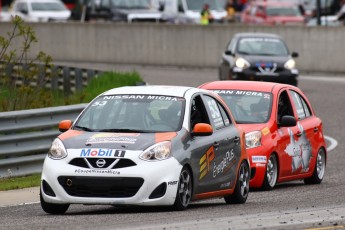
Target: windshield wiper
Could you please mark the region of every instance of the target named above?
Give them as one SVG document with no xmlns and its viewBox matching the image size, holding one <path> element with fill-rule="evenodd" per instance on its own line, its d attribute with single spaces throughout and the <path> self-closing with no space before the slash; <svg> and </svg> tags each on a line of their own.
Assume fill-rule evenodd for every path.
<svg viewBox="0 0 345 230">
<path fill-rule="evenodd" d="M 79 126 L 74 126 L 74 128 L 77 128 L 82 130 L 91 132 L 94 131 L 94 130 L 87 127 Z"/>
</svg>

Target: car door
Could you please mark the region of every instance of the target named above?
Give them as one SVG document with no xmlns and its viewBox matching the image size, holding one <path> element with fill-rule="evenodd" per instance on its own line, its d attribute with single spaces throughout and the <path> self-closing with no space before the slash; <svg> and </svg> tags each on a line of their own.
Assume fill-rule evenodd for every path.
<svg viewBox="0 0 345 230">
<path fill-rule="evenodd" d="M 28 21 L 30 19 L 29 15 L 29 11 L 28 4 L 25 2 L 19 2 L 15 5 L 14 5 L 13 9 L 14 15 L 16 15 L 20 17 L 25 21 Z"/>
<path fill-rule="evenodd" d="M 297 125 L 292 127 L 280 127 L 279 125 L 281 118 L 286 115 L 295 116 L 295 115 L 289 95 L 286 89 L 284 89 L 278 94 L 277 106 L 277 110 L 276 119 L 278 128 L 277 132 L 277 136 L 276 151 L 278 153 L 279 167 L 279 178 L 278 182 L 285 178 L 298 174 L 298 172 L 301 168 L 302 161 L 300 157 L 299 145 L 298 140 L 298 129 Z"/>
<path fill-rule="evenodd" d="M 191 160 L 193 167 L 199 169 L 196 173 L 195 178 L 195 194 L 206 194 L 210 192 L 232 188 L 235 184 L 237 170 L 237 166 L 241 156 L 240 135 L 238 131 L 232 123 L 229 116 L 224 108 L 215 98 L 205 95 L 197 95 L 194 99 L 191 112 L 191 128 L 196 123 L 207 123 L 211 125 L 213 129 L 213 135 L 194 137 L 192 141 L 194 147 L 191 156 Z M 197 109 L 202 114 L 195 115 Z M 203 118 L 196 118 L 201 116 Z"/>
<path fill-rule="evenodd" d="M 313 167 L 309 167 L 312 165 L 312 161 L 315 162 L 316 156 L 318 150 L 318 146 L 320 141 L 319 136 L 319 132 L 322 132 L 321 125 L 321 120 L 312 115 L 312 111 L 308 104 L 306 100 L 302 95 L 297 92 L 293 90 L 289 90 L 290 95 L 292 99 L 293 103 L 294 110 L 296 111 L 297 117 L 297 125 L 298 129 L 297 134 L 298 138 L 297 142 L 299 142 L 302 161 L 302 168 L 300 172 L 301 174 L 313 171 Z"/>
</svg>

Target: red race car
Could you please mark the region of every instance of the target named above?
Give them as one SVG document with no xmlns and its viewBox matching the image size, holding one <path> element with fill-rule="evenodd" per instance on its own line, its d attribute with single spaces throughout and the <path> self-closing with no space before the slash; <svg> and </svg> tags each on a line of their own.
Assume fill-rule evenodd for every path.
<svg viewBox="0 0 345 230">
<path fill-rule="evenodd" d="M 294 86 L 283 84 L 267 82 L 237 81 L 216 81 L 201 85 L 200 88 L 211 90 L 219 94 L 224 100 L 230 109 L 237 123 L 246 132 L 246 146 L 248 155 L 250 159 L 251 171 L 250 187 L 271 190 L 277 183 L 300 179 L 304 179 L 305 184 L 320 184 L 324 176 L 326 164 L 327 154 L 321 119 L 317 117 L 308 100 L 302 91 L 298 88 Z"/>
</svg>

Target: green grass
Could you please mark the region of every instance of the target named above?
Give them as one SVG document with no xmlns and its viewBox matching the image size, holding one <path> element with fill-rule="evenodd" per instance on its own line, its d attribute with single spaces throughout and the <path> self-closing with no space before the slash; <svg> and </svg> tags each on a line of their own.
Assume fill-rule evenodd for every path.
<svg viewBox="0 0 345 230">
<path fill-rule="evenodd" d="M 137 72 L 105 72 L 96 77 L 91 79 L 87 86 L 80 91 L 66 97 L 62 91 L 53 91 L 46 89 L 35 90 L 34 88 L 22 86 L 16 89 L 10 89 L 6 86 L 0 86 L 0 112 L 18 110 L 40 108 L 84 103 L 88 103 L 98 95 L 110 89 L 125 86 L 134 86 L 140 82 L 143 82 L 140 76 Z"/>
<path fill-rule="evenodd" d="M 0 178 L 0 191 L 2 191 L 18 189 L 33 187 L 39 186 L 40 184 L 41 174 L 39 173 L 40 174 L 35 174 L 27 176 L 19 177 Z"/>
</svg>

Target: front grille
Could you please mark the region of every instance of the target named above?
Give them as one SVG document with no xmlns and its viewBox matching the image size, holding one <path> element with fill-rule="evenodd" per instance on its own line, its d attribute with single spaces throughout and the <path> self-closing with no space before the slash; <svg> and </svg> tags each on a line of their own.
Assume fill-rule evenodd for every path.
<svg viewBox="0 0 345 230">
<path fill-rule="evenodd" d="M 118 177 L 114 178 L 96 177 L 90 177 L 68 176 L 59 176 L 58 179 L 59 183 L 70 196 L 81 197 L 89 197 L 112 198 L 128 198 L 134 196 L 138 191 L 144 182 L 143 178 L 134 178 Z"/>
<path fill-rule="evenodd" d="M 133 161 L 129 159 L 119 158 L 74 158 L 68 163 L 71 165 L 84 168 L 103 168 L 103 169 L 107 168 L 113 164 L 116 160 L 118 160 L 115 165 L 112 166 L 111 169 L 116 169 L 134 166 L 136 165 Z M 105 164 L 101 166 L 101 167 L 97 165 L 97 161 L 99 160 L 104 160 L 105 162 Z M 88 166 L 90 165 L 91 167 Z"/>
</svg>

